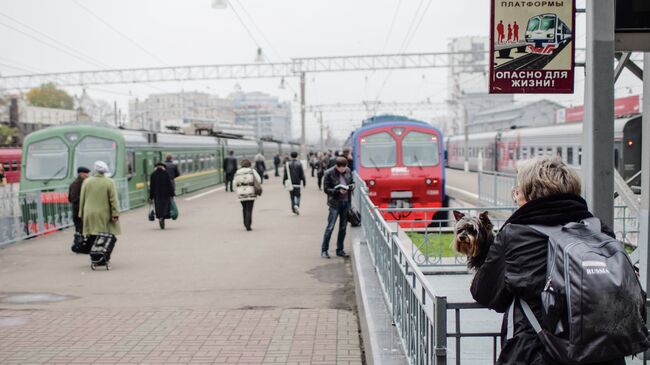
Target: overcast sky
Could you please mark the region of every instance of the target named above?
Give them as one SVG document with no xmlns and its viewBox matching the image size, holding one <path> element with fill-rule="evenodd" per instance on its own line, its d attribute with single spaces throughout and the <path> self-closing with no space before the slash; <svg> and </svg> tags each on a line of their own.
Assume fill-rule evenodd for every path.
<svg viewBox="0 0 650 365">
<path fill-rule="evenodd" d="M 286 61 L 294 57 L 329 56 L 407 52 L 428 52 L 445 51 L 450 38 L 471 35 L 487 36 L 489 32 L 489 0 L 230 0 L 230 7 L 219 11 L 211 7 L 212 0 L 5 0 L 0 3 L 0 38 L 3 50 L 0 54 L 0 73 L 4 75 L 29 73 L 172 65 L 251 63 L 257 47 L 261 47 L 269 61 Z M 429 99 L 433 102 L 444 102 L 446 95 L 446 69 L 384 72 L 357 72 L 308 75 L 307 84 L 307 104 L 358 103 L 367 100 L 414 102 Z M 297 79 L 287 79 L 290 86 L 284 90 L 278 89 L 279 79 L 261 80 L 221 80 L 130 85 L 88 86 L 87 90 L 93 97 L 116 103 L 126 112 L 129 98 L 145 98 L 149 93 L 198 90 L 226 96 L 238 84 L 246 91 L 261 90 L 292 102 L 299 87 Z M 364 113 L 330 113 L 324 118 L 339 137 L 348 134 L 353 124 L 364 117 Z M 527 99 L 551 98 L 567 105 L 582 104 L 584 72 L 577 68 L 575 95 L 519 97 Z M 618 96 L 641 93 L 641 83 L 626 71 L 616 86 Z M 584 46 L 584 14 L 577 16 L 577 47 Z M 308 138 L 317 138 L 317 131 L 314 115 L 308 114 Z M 299 115 L 296 108 L 293 124 L 294 135 L 299 136 Z M 431 113 L 414 113 L 414 117 L 431 120 Z M 236 17 L 237 12 L 254 36 L 252 38 Z M 410 28 L 413 35 L 410 42 L 404 42 Z M 70 93 L 80 94 L 81 88 L 69 88 Z"/>
</svg>

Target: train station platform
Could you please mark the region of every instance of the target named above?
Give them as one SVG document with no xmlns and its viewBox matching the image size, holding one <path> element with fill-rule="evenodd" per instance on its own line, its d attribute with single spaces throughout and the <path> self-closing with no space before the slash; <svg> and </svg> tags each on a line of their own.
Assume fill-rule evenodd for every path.
<svg viewBox="0 0 650 365">
<path fill-rule="evenodd" d="M 333 257 L 329 261 L 319 257 L 320 246 L 327 213 L 325 195 L 317 189 L 314 179 L 308 178 L 308 188 L 304 189 L 300 217 L 291 214 L 288 193 L 283 189 L 280 178 L 271 177 L 263 186 L 265 193 L 255 202 L 252 232 L 246 232 L 242 223 L 241 206 L 235 195 L 217 187 L 177 198 L 181 217 L 176 221 L 169 221 L 165 230 L 159 230 L 157 222 L 147 222 L 147 209 L 138 209 L 124 213 L 121 218 L 122 231 L 113 254 L 111 271 L 91 271 L 87 255 L 76 255 L 69 251 L 73 233 L 70 229 L 0 248 L 0 363 L 158 364 L 165 363 L 282 364 L 361 364 L 362 353 L 355 304 L 354 284 L 350 260 Z"/>
</svg>

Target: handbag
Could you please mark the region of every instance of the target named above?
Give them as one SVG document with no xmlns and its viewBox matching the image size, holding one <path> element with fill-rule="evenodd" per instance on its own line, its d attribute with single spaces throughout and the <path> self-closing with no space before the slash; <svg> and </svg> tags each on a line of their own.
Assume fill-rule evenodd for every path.
<svg viewBox="0 0 650 365">
<path fill-rule="evenodd" d="M 149 208 L 148 219 L 150 221 L 154 221 L 155 219 L 155 213 L 153 208 L 151 204 L 149 204 Z"/>
<path fill-rule="evenodd" d="M 172 220 L 176 220 L 177 219 L 179 215 L 179 211 L 174 199 L 172 199 L 170 205 L 170 216 Z"/>
<path fill-rule="evenodd" d="M 357 227 L 361 226 L 361 219 L 360 214 L 358 211 L 354 210 L 351 206 L 348 210 L 347 214 L 347 218 L 350 223 L 352 227 Z"/>
<path fill-rule="evenodd" d="M 286 165 L 287 180 L 284 181 L 284 185 L 285 189 L 286 190 L 290 192 L 293 191 L 293 183 L 291 177 L 289 166 L 289 162 L 287 162 Z"/>
<path fill-rule="evenodd" d="M 255 177 L 254 173 L 251 173 L 252 176 L 254 189 L 256 196 L 261 196 L 263 191 L 262 188 L 261 184 Z"/>
</svg>

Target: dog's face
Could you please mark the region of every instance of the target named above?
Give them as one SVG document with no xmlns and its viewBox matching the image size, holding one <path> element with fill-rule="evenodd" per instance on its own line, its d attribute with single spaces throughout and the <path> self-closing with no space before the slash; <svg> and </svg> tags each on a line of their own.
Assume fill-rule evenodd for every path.
<svg viewBox="0 0 650 365">
<path fill-rule="evenodd" d="M 458 211 L 453 211 L 456 223 L 454 230 L 455 236 L 453 247 L 456 251 L 465 255 L 468 257 L 468 267 L 473 268 L 477 268 L 481 266 L 485 260 L 488 250 L 494 239 L 493 232 L 493 225 L 488 216 L 487 212 L 481 213 L 478 217 L 466 215 Z"/>
</svg>

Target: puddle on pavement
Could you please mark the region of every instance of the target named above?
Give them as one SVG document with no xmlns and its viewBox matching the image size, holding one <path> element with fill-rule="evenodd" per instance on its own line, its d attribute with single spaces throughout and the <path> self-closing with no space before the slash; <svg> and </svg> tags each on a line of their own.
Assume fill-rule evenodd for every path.
<svg viewBox="0 0 650 365">
<path fill-rule="evenodd" d="M 26 316 L 0 316 L 0 328 L 15 327 L 23 326 L 27 324 L 31 321 L 31 318 Z"/>
<path fill-rule="evenodd" d="M 0 303 L 11 304 L 17 304 L 48 303 L 59 302 L 76 298 L 75 297 L 48 293 L 0 293 Z"/>
</svg>

